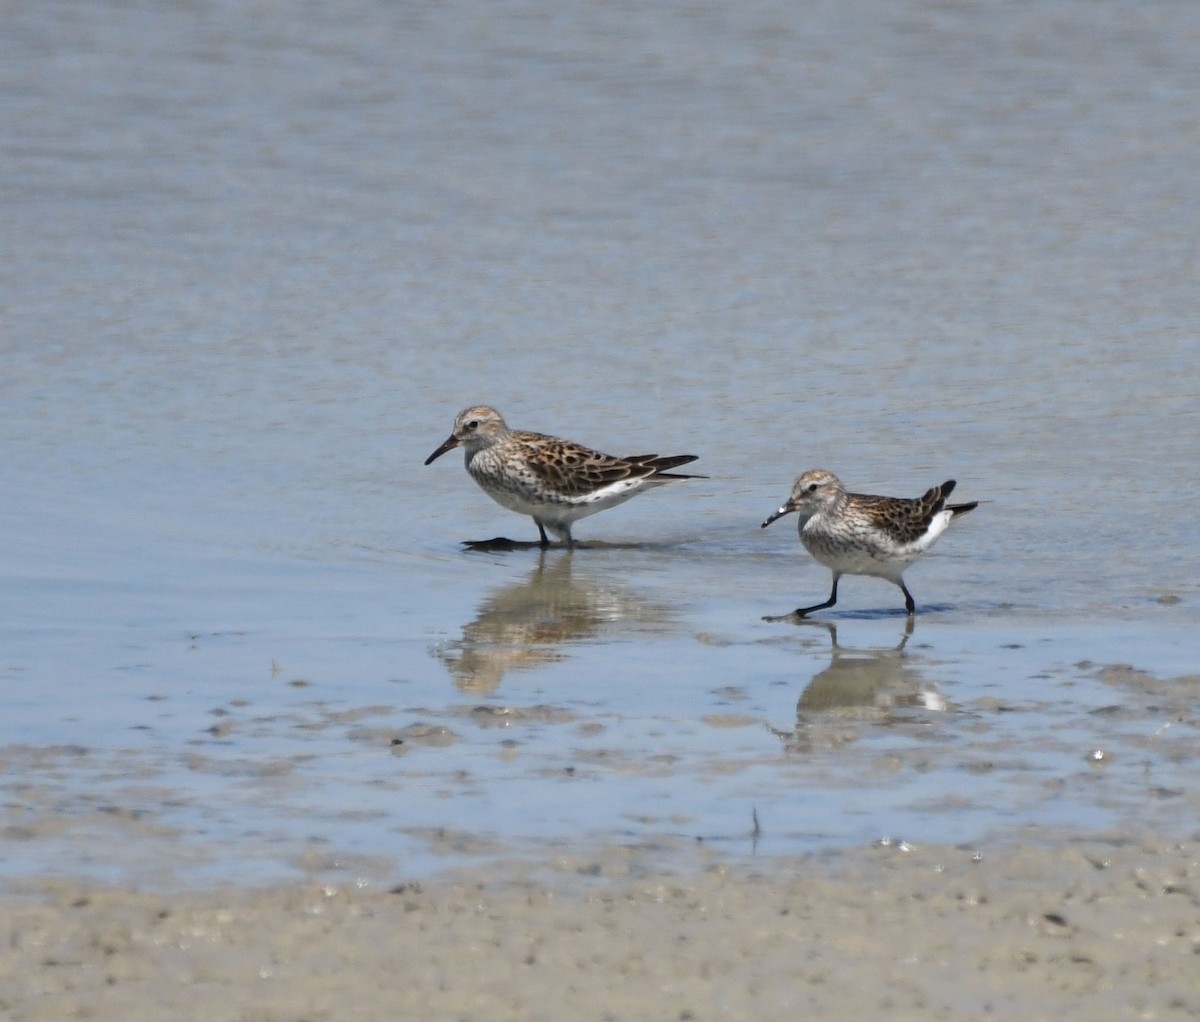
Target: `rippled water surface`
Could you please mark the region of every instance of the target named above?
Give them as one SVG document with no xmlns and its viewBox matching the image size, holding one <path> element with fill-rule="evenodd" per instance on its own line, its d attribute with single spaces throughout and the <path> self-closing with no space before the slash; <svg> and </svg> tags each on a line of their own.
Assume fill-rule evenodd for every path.
<svg viewBox="0 0 1200 1022">
<path fill-rule="evenodd" d="M 256 879 L 297 870 L 418 874 L 477 857 L 626 843 L 680 859 L 695 845 L 757 856 L 894 838 L 961 841 L 1049 826 L 1192 833 L 1198 803 L 1200 476 L 1200 201 L 1200 7 L 1169 2 L 875 3 L 389 5 L 356 0 L 334 5 L 10 3 L 0 44 L 0 318 L 0 523 L 0 775 L 4 874 L 83 873 L 144 883 Z M 514 426 L 562 434 L 611 452 L 695 453 L 707 478 L 667 487 L 576 525 L 579 551 L 465 552 L 460 541 L 537 531 L 481 494 L 453 455 L 422 467 L 464 404 L 494 403 Z M 953 476 L 959 498 L 983 502 L 906 575 L 921 610 L 909 635 L 897 590 L 875 579 L 845 578 L 836 609 L 802 626 L 761 619 L 825 597 L 830 576 L 801 551 L 791 518 L 759 530 L 801 469 L 822 466 L 862 491 L 912 495 Z"/>
</svg>

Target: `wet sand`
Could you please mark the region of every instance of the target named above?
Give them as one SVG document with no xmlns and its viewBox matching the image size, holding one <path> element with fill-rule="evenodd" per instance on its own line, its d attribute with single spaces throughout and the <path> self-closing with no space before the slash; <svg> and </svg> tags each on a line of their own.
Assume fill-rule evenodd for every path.
<svg viewBox="0 0 1200 1022">
<path fill-rule="evenodd" d="M 1 559 L 0 1020 L 704 1019 L 1169 1018 L 1200 1015 L 1197 846 L 1200 835 L 1195 335 L 1198 4 L 1117 2 L 725 4 L 379 4 L 53 4 L 7 3 L 0 65 L 5 227 L 1 517 L 10 540 Z M 482 400 L 519 423 L 610 450 L 693 450 L 708 477 L 588 519 L 579 552 L 464 552 L 464 538 L 537 533 L 484 496 L 457 465 L 421 466 L 457 409 Z M 950 476 L 979 508 L 908 579 L 922 610 L 910 640 L 890 585 L 854 579 L 828 623 L 802 627 L 761 621 L 828 593 L 829 576 L 786 530 L 758 528 L 800 470 L 821 465 L 865 491 L 913 493 Z M 884 833 L 922 839 L 914 849 L 865 845 Z"/>
<path fill-rule="evenodd" d="M 1200 842 L 1037 835 L 1036 840 L 980 848 L 888 846 L 730 866 L 716 859 L 686 875 L 644 870 L 639 853 L 617 848 L 591 858 L 503 865 L 421 883 L 280 886 L 161 894 L 60 881 L 34 881 L 0 901 L 6 924 L 6 953 L 0 957 L 0 1014 L 12 1020 L 171 1018 L 213 1021 L 388 1018 L 500 1020 L 871 1018 L 909 1019 L 1182 1018 L 1200 1014 Z"/>
</svg>

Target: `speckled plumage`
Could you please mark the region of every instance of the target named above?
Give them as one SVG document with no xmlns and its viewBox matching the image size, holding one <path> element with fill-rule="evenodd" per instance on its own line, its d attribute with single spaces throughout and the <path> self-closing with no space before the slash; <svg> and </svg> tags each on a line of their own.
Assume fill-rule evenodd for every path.
<svg viewBox="0 0 1200 1022">
<path fill-rule="evenodd" d="M 698 459 L 693 455 L 663 457 L 653 454 L 614 457 L 561 438 L 533 432 L 510 429 L 496 410 L 488 406 L 471 406 L 458 414 L 450 437 L 426 459 L 426 466 L 452 448 L 462 446 L 467 472 L 494 501 L 513 511 L 531 516 L 537 525 L 542 546 L 548 545 L 547 529 L 572 547 L 572 522 L 625 501 L 643 490 L 676 480 L 699 477 L 669 471 Z"/>
<path fill-rule="evenodd" d="M 762 523 L 762 527 L 793 511 L 799 514 L 798 532 L 805 548 L 816 560 L 833 571 L 833 583 L 830 598 L 824 603 L 794 611 L 796 617 L 836 605 L 839 578 L 845 574 L 881 577 L 899 587 L 905 595 L 906 612 L 914 614 L 916 605 L 902 578 L 903 571 L 934 544 L 953 520 L 977 507 L 977 502 L 949 505 L 945 502 L 957 484 L 952 480 L 931 488 L 920 497 L 911 499 L 848 493 L 834 474 L 821 470 L 810 470 L 797 477 L 787 502 Z"/>
</svg>

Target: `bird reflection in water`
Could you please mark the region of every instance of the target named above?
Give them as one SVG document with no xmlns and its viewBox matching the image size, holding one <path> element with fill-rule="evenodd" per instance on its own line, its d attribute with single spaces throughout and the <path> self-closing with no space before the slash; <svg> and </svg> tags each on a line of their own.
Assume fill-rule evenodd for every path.
<svg viewBox="0 0 1200 1022">
<path fill-rule="evenodd" d="M 588 639 L 619 625 L 656 625 L 669 619 L 667 610 L 633 594 L 623 584 L 607 582 L 591 570 L 573 578 L 571 553 L 541 553 L 536 567 L 525 579 L 496 588 L 479 603 L 474 619 L 463 626 L 462 637 L 435 650 L 461 690 L 482 695 L 493 693 L 506 673 L 516 670 L 530 670 L 568 658 L 564 645 Z"/>
<path fill-rule="evenodd" d="M 921 673 L 918 662 L 904 651 L 913 630 L 913 620 L 909 618 L 899 643 L 892 647 L 847 648 L 839 644 L 836 624 L 826 621 L 803 621 L 798 624 L 828 631 L 831 641 L 830 664 L 811 678 L 797 701 L 795 731 L 787 731 L 771 728 L 789 752 L 808 752 L 818 748 L 829 748 L 856 741 L 864 724 L 894 725 L 914 721 L 914 711 L 941 713 L 950 708 L 948 702 Z"/>
</svg>

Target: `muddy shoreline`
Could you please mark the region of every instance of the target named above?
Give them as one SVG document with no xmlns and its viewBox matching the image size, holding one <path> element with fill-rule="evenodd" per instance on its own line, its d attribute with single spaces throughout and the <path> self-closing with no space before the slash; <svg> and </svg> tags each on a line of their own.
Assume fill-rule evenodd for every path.
<svg viewBox="0 0 1200 1022">
<path fill-rule="evenodd" d="M 678 875 L 644 867 L 630 851 L 617 848 L 586 858 L 515 862 L 422 882 L 324 884 L 311 882 L 250 889 L 227 887 L 167 894 L 62 880 L 30 879 L 1 898 L 9 951 L 0 960 L 0 1009 L 13 1021 L 165 1017 L 219 1021 L 340 1018 L 587 1019 L 941 1018 L 1184 1018 L 1200 1013 L 1200 836 L 1187 841 L 1065 835 L 991 847 L 881 846 L 729 866 L 715 858 L 708 867 Z"/>
</svg>

